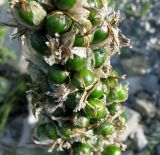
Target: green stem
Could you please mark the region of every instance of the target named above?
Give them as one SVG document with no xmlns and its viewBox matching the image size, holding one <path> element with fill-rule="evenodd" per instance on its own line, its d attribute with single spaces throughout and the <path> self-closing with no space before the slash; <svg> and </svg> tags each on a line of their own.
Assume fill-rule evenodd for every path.
<svg viewBox="0 0 160 155">
<path fill-rule="evenodd" d="M 1 110 L 2 112 L 0 123 L 0 132 L 3 132 L 4 128 L 8 118 L 10 112 L 13 106 L 13 103 L 18 99 L 15 97 L 11 99 L 10 102 L 6 103 L 4 103 L 4 105 Z M 2 110 L 5 109 L 4 111 Z"/>
</svg>

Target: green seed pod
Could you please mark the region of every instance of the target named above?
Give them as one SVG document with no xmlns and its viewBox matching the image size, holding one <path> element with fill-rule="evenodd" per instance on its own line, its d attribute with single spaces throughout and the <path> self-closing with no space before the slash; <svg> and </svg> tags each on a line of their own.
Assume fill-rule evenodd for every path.
<svg viewBox="0 0 160 155">
<path fill-rule="evenodd" d="M 92 148 L 87 144 L 80 143 L 78 142 L 79 143 L 74 143 L 73 146 L 73 154 L 78 155 L 92 155 Z"/>
<path fill-rule="evenodd" d="M 89 126 L 90 119 L 83 114 L 76 114 L 73 118 L 73 125 L 79 128 L 85 128 Z"/>
<path fill-rule="evenodd" d="M 74 73 L 72 80 L 72 84 L 77 88 L 79 89 L 82 88 L 86 87 L 90 85 L 94 82 L 94 76 L 92 72 L 88 69 L 84 69 L 78 72 Z"/>
<path fill-rule="evenodd" d="M 48 74 L 50 81 L 51 81 L 55 84 L 60 84 L 65 83 L 68 78 L 68 74 L 67 73 L 63 67 L 63 66 L 55 64 L 56 65 L 51 66 L 49 69 Z"/>
<path fill-rule="evenodd" d="M 61 10 L 66 10 L 64 11 L 71 9 L 73 7 L 76 2 L 76 0 L 51 0 L 51 1 L 57 8 Z"/>
<path fill-rule="evenodd" d="M 121 108 L 120 104 L 115 102 L 116 103 L 113 103 L 108 106 L 107 107 L 107 108 L 111 115 L 113 115 L 117 113 Z"/>
<path fill-rule="evenodd" d="M 98 121 L 104 118 L 105 118 L 106 114 L 106 110 L 104 106 L 104 104 L 101 100 L 95 99 L 90 99 L 89 98 L 88 103 L 85 108 L 84 111 L 87 117 L 89 117 L 96 121 Z"/>
<path fill-rule="evenodd" d="M 104 3 L 107 3 L 103 1 L 105 0 L 87 0 L 88 3 L 91 8 L 95 8 L 100 9 L 104 7 Z M 88 18 L 90 19 L 90 20 L 94 18 L 95 17 L 97 13 L 93 10 L 92 11 L 91 10 Z"/>
<path fill-rule="evenodd" d="M 113 89 L 114 88 L 118 86 L 118 80 L 116 78 L 112 77 L 108 77 L 107 82 L 108 87 Z"/>
<path fill-rule="evenodd" d="M 59 136 L 57 132 L 57 130 L 55 126 L 56 125 L 51 124 L 53 123 L 49 123 L 45 125 L 45 127 L 47 134 L 50 139 L 56 140 L 60 137 Z"/>
<path fill-rule="evenodd" d="M 47 31 L 49 35 L 55 35 L 55 33 L 61 34 L 62 33 L 67 31 L 70 27 L 72 23 L 72 21 L 69 17 L 65 15 L 61 12 L 55 11 L 57 12 L 53 12 L 47 15 L 46 23 L 45 26 Z"/>
<path fill-rule="evenodd" d="M 68 95 L 68 97 L 66 101 L 65 102 L 65 106 L 68 108 L 66 109 L 73 110 L 79 102 L 80 97 L 80 93 L 79 92 L 77 93 L 76 91 L 76 93 Z"/>
<path fill-rule="evenodd" d="M 104 136 L 108 136 L 112 134 L 114 131 L 114 126 L 111 124 L 107 122 L 105 122 L 103 123 L 95 129 L 95 131 L 96 133 Z"/>
<path fill-rule="evenodd" d="M 59 136 L 56 129 L 55 125 L 54 125 L 51 123 L 45 123 L 47 124 L 42 124 L 38 126 L 37 131 L 37 136 L 42 139 L 49 139 L 56 140 L 60 137 Z"/>
<path fill-rule="evenodd" d="M 120 102 L 125 101 L 128 97 L 128 91 L 127 86 L 124 85 L 120 85 L 118 86 L 111 91 L 108 96 L 107 101 L 112 102 Z"/>
<path fill-rule="evenodd" d="M 74 46 L 77 47 L 88 47 L 92 41 L 93 39 L 93 34 L 84 36 L 80 35 L 77 35 L 75 38 Z"/>
<path fill-rule="evenodd" d="M 122 152 L 120 148 L 116 146 L 112 145 L 108 145 L 104 147 L 104 151 L 103 151 L 102 155 L 122 155 Z"/>
<path fill-rule="evenodd" d="M 93 38 L 92 44 L 97 44 L 104 41 L 108 38 L 108 29 L 102 26 L 102 27 L 97 30 L 94 35 L 94 40 Z"/>
<path fill-rule="evenodd" d="M 67 122 L 63 123 L 63 124 L 60 130 L 61 130 L 61 133 L 64 137 L 69 138 L 70 138 L 76 133 L 72 130 L 74 129 L 72 124 L 68 123 L 70 122 Z"/>
<path fill-rule="evenodd" d="M 97 68 L 101 66 L 105 63 L 106 57 L 106 52 L 105 48 L 98 48 L 94 50 L 93 49 L 95 61 L 95 68 Z"/>
<path fill-rule="evenodd" d="M 46 131 L 45 124 L 42 124 L 38 126 L 37 129 L 37 134 L 38 138 L 43 139 L 49 139 L 48 135 Z"/>
<path fill-rule="evenodd" d="M 18 18 L 22 24 L 26 26 L 26 27 L 31 26 L 37 27 L 42 26 L 42 25 L 47 14 L 45 10 L 41 5 L 41 4 L 34 0 L 19 0 L 19 3 L 16 3 L 15 7 L 16 13 L 18 16 Z"/>
<path fill-rule="evenodd" d="M 48 41 L 46 37 L 46 34 L 44 32 L 40 31 L 36 31 L 32 33 L 31 36 L 31 44 L 34 49 L 39 53 L 43 55 L 50 55 L 51 53 L 46 44 L 47 40 Z"/>
<path fill-rule="evenodd" d="M 97 17 L 94 18 L 91 20 L 92 26 L 96 26 L 100 25 L 102 21 L 101 20 L 100 18 L 95 18 Z"/>
<path fill-rule="evenodd" d="M 85 55 L 85 57 L 81 57 L 77 55 L 76 56 L 74 53 L 73 58 L 69 58 L 66 63 L 66 66 L 72 71 L 79 71 L 86 67 L 87 59 Z"/>
<path fill-rule="evenodd" d="M 91 93 L 89 96 L 89 98 L 98 98 L 98 99 L 102 97 L 103 95 L 104 89 L 104 85 L 102 83 L 98 83 L 98 84 L 95 88 Z"/>
</svg>

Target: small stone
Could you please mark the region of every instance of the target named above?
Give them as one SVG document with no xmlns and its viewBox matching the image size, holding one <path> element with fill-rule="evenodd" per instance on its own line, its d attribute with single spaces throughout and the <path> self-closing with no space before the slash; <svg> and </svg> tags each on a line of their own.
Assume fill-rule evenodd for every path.
<svg viewBox="0 0 160 155">
<path fill-rule="evenodd" d="M 145 135 L 144 134 L 143 127 L 141 126 L 138 128 L 137 129 L 135 136 L 137 144 L 138 149 L 141 150 L 145 148 L 147 146 L 148 142 L 148 141 Z"/>
<path fill-rule="evenodd" d="M 143 89 L 142 85 L 141 84 L 141 79 L 143 79 L 139 76 L 135 76 L 131 77 L 127 77 L 124 81 L 124 83 L 129 83 L 129 92 L 130 96 L 132 94 L 134 94 L 139 91 Z"/>
<path fill-rule="evenodd" d="M 146 116 L 150 118 L 153 118 L 156 114 L 156 108 L 153 104 L 152 102 L 142 99 L 136 99 L 135 103 L 136 101 L 135 109 L 139 112 L 140 112 L 142 116 Z"/>
<path fill-rule="evenodd" d="M 138 75 L 142 75 L 148 72 L 149 67 L 148 65 L 148 61 L 147 57 L 141 56 L 135 56 L 130 58 L 124 59 L 121 60 L 121 64 L 123 68 L 125 73 L 129 76 Z"/>
<path fill-rule="evenodd" d="M 154 94 L 159 92 L 160 88 L 160 86 L 159 86 L 157 77 L 153 75 L 146 75 L 141 79 L 141 83 L 144 89 L 146 90 L 150 93 L 154 93 Z"/>
</svg>

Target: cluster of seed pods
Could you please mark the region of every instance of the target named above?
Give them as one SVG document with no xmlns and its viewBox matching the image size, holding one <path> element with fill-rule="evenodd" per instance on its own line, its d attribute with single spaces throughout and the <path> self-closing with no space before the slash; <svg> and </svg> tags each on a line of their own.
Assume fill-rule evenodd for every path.
<svg viewBox="0 0 160 155">
<path fill-rule="evenodd" d="M 30 0 L 19 0 L 18 2 L 13 0 L 11 4 L 11 11 L 23 39 L 22 41 L 29 56 L 27 59 L 29 63 L 28 68 L 30 74 L 32 78 L 32 83 L 30 83 L 28 92 L 32 98 L 32 102 L 33 112 L 38 119 L 38 123 L 33 130 L 33 140 L 38 144 L 47 146 L 50 152 L 55 149 L 60 150 L 67 150 L 74 155 L 90 155 L 94 154 L 111 155 L 122 155 L 123 144 L 117 140 L 117 135 L 125 129 L 126 118 L 121 103 L 127 99 L 128 95 L 127 85 L 122 85 L 119 81 L 123 79 L 113 68 L 110 63 L 110 59 L 113 54 L 117 52 L 125 39 L 118 28 L 119 20 L 119 12 L 116 13 L 107 7 L 107 0 L 46 0 L 42 1 Z"/>
</svg>

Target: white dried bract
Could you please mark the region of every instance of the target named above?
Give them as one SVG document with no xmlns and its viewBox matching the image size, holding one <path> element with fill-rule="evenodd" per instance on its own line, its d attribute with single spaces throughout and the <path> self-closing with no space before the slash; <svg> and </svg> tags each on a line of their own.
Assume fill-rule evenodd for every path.
<svg viewBox="0 0 160 155">
<path fill-rule="evenodd" d="M 68 11 L 71 15 L 77 19 L 83 18 L 87 18 L 89 14 L 89 11 L 84 8 L 84 6 L 88 6 L 88 4 L 86 0 L 76 0 L 76 2 L 72 8 Z"/>
</svg>

